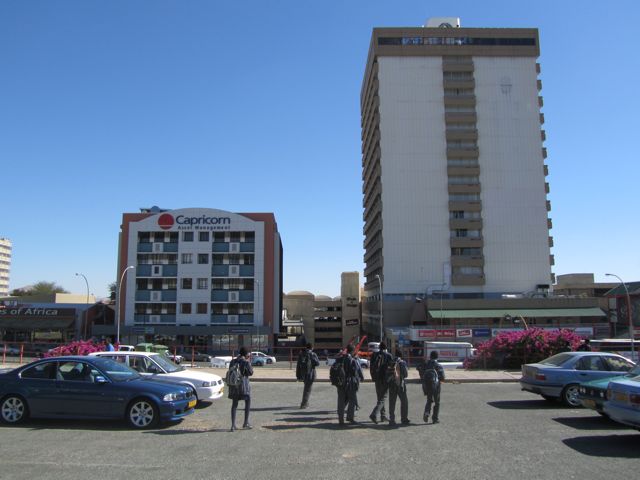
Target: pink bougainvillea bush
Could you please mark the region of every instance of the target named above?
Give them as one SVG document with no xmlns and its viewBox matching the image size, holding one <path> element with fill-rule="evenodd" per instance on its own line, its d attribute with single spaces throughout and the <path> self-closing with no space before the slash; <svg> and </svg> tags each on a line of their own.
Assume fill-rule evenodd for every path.
<svg viewBox="0 0 640 480">
<path fill-rule="evenodd" d="M 96 343 L 90 340 L 85 340 L 81 341 L 75 341 L 65 345 L 61 345 L 44 354 L 45 357 L 53 357 L 69 355 L 87 355 L 90 353 L 98 351 L 104 351 L 107 346 L 103 343 Z"/>
<path fill-rule="evenodd" d="M 475 356 L 464 361 L 464 368 L 471 369 L 479 369 L 520 368 L 522 364 L 537 362 L 562 351 L 575 350 L 583 338 L 570 330 L 545 330 L 538 328 L 532 328 L 527 330 L 503 332 L 490 340 L 479 345 Z"/>
</svg>

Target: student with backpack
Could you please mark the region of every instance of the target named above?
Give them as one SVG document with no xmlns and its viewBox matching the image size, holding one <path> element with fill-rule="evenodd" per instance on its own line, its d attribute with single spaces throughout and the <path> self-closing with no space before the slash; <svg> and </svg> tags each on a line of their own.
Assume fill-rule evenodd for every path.
<svg viewBox="0 0 640 480">
<path fill-rule="evenodd" d="M 370 364 L 370 373 L 375 385 L 377 399 L 377 403 L 369 417 L 373 423 L 378 423 L 377 416 L 380 415 L 380 421 L 386 421 L 385 402 L 388 390 L 388 386 L 384 374 L 389 363 L 393 362 L 393 357 L 387 350 L 385 342 L 380 342 L 378 352 L 373 353 Z"/>
<path fill-rule="evenodd" d="M 353 357 L 354 347 L 349 344 L 346 349 L 346 354 L 338 358 L 330 370 L 330 376 L 331 382 L 337 389 L 338 400 L 337 405 L 339 424 L 344 425 L 345 409 L 346 407 L 346 420 L 350 423 L 355 424 L 355 408 L 357 404 L 357 392 L 361 381 L 365 380 L 359 362 Z"/>
<path fill-rule="evenodd" d="M 250 356 L 246 348 L 241 346 L 238 356 L 232 360 L 229 365 L 229 369 L 226 375 L 225 381 L 228 387 L 228 398 L 233 400 L 231 411 L 231 425 L 230 432 L 236 431 L 236 413 L 239 401 L 244 399 L 245 405 L 245 410 L 243 428 L 248 429 L 252 428 L 249 422 L 250 407 L 251 401 L 251 389 L 249 377 L 253 375 L 253 369 L 249 360 Z"/>
<path fill-rule="evenodd" d="M 400 411 L 402 424 L 409 424 L 408 413 L 408 401 L 406 389 L 406 380 L 408 373 L 406 362 L 403 360 L 401 351 L 397 350 L 395 354 L 397 356 L 387 366 L 385 377 L 389 392 L 389 425 L 396 426 L 395 417 L 395 409 L 396 399 L 400 397 Z"/>
<path fill-rule="evenodd" d="M 304 381 L 304 387 L 302 401 L 300 407 L 302 409 L 308 408 L 308 404 L 313 383 L 316 378 L 316 368 L 320 363 L 318 357 L 315 352 L 313 352 L 311 343 L 306 343 L 306 349 L 299 354 L 296 369 L 296 377 L 298 381 Z"/>
<path fill-rule="evenodd" d="M 434 350 L 430 354 L 430 359 L 426 362 L 418 366 L 418 370 L 420 375 L 423 391 L 427 398 L 423 418 L 424 422 L 428 423 L 429 417 L 431 413 L 431 409 L 433 404 L 433 423 L 439 423 L 440 394 L 441 388 L 441 382 L 445 380 L 445 374 L 444 369 L 441 364 L 437 361 L 438 357 L 438 352 Z"/>
</svg>

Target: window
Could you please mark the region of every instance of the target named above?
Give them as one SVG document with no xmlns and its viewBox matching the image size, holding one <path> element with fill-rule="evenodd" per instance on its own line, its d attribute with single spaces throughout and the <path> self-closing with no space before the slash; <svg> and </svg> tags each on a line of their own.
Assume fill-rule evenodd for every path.
<svg viewBox="0 0 640 480">
<path fill-rule="evenodd" d="M 203 231 L 205 232 L 200 231 L 198 237 L 200 242 L 208 242 L 209 240 L 209 232 Z"/>
<path fill-rule="evenodd" d="M 56 366 L 56 362 L 51 362 L 47 363 L 41 364 L 25 370 L 21 373 L 21 378 L 38 379 L 55 379 Z"/>
<path fill-rule="evenodd" d="M 198 264 L 208 264 L 208 258 L 209 258 L 208 254 L 204 254 L 200 253 L 202 254 L 198 254 Z"/>
<path fill-rule="evenodd" d="M 225 242 L 225 233 L 221 232 L 214 232 L 214 242 L 219 243 Z"/>
<path fill-rule="evenodd" d="M 183 253 L 182 256 L 182 264 L 189 264 L 193 263 L 193 254 L 189 253 Z"/>
<path fill-rule="evenodd" d="M 68 361 L 59 363 L 58 372 L 58 380 L 81 382 L 93 383 L 95 376 L 99 375 L 99 372 L 87 363 L 75 361 Z"/>
<path fill-rule="evenodd" d="M 161 275 L 161 267 L 159 266 L 153 266 L 152 269 L 152 274 L 155 275 Z"/>
<path fill-rule="evenodd" d="M 206 314 L 208 309 L 206 303 L 198 303 L 197 306 L 197 313 L 200 314 Z"/>
<path fill-rule="evenodd" d="M 230 242 L 235 243 L 240 242 L 241 238 L 241 232 L 231 232 L 230 235 Z"/>
<path fill-rule="evenodd" d="M 183 241 L 188 242 L 193 242 L 194 236 L 193 232 L 183 232 Z"/>
<path fill-rule="evenodd" d="M 197 281 L 197 288 L 200 289 L 208 289 L 208 279 L 206 278 L 198 278 Z"/>
<path fill-rule="evenodd" d="M 615 357 L 604 357 L 604 359 L 609 369 L 609 370 L 617 372 L 622 371 L 629 371 L 633 366 L 631 363 L 624 359 Z"/>
<path fill-rule="evenodd" d="M 576 364 L 576 370 L 602 371 L 607 370 L 600 356 L 592 355 L 590 356 L 586 356 L 580 359 Z"/>
<path fill-rule="evenodd" d="M 183 314 L 191 314 L 192 312 L 192 304 L 190 303 L 181 303 L 180 306 L 180 313 Z"/>
<path fill-rule="evenodd" d="M 181 288 L 184 289 L 192 289 L 192 278 L 182 278 L 181 281 Z"/>
</svg>

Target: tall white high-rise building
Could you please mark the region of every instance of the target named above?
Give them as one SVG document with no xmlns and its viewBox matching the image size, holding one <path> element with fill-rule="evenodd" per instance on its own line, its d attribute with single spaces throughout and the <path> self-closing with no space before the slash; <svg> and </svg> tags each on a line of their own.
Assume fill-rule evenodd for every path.
<svg viewBox="0 0 640 480">
<path fill-rule="evenodd" d="M 430 20 L 424 28 L 374 28 L 361 93 L 365 285 L 364 326 L 371 334 L 380 331 L 380 307 L 383 303 L 384 326 L 408 322 L 405 305 L 435 292 L 446 299 L 487 299 L 547 289 L 552 282 L 550 228 L 546 157 L 543 123 L 538 41 L 538 29 L 460 28 L 457 17 Z"/>
<path fill-rule="evenodd" d="M 11 260 L 12 245 L 10 240 L 5 238 L 0 238 L 0 296 L 7 296 L 9 292 L 9 283 Z"/>
</svg>

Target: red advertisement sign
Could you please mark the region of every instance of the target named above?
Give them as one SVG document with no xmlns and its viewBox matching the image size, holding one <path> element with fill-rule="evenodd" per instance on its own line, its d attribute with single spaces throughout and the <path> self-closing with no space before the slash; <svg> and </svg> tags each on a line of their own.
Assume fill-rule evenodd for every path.
<svg viewBox="0 0 640 480">
<path fill-rule="evenodd" d="M 436 330 L 432 329 L 427 329 L 429 330 L 418 330 L 418 337 L 421 338 L 427 338 L 436 337 Z"/>
<path fill-rule="evenodd" d="M 441 330 L 437 330 L 435 335 L 439 338 L 455 338 L 456 336 L 456 330 L 454 329 L 445 329 Z"/>
<path fill-rule="evenodd" d="M 472 329 L 458 329 L 457 332 L 457 337 L 464 338 L 472 337 Z"/>
</svg>

